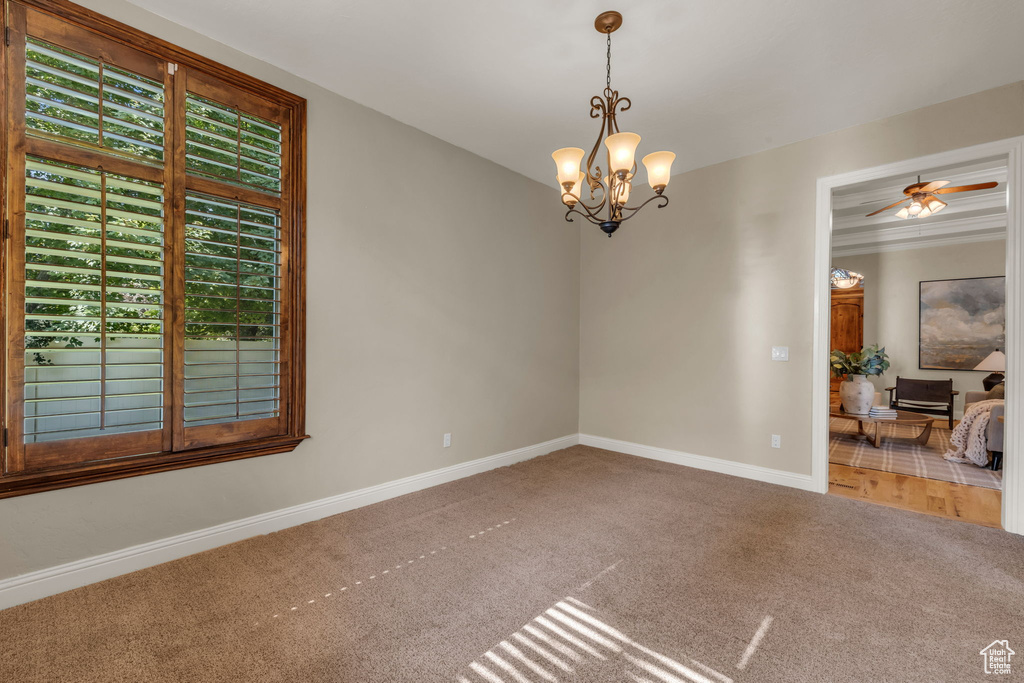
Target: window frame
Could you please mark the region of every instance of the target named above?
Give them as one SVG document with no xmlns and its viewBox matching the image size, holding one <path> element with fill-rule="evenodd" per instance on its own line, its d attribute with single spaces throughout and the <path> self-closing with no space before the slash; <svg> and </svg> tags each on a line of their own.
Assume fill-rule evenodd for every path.
<svg viewBox="0 0 1024 683">
<path fill-rule="evenodd" d="M 3 248 L 0 252 L 0 317 L 4 325 L 0 358 L 3 452 L 0 464 L 0 498 L 293 450 L 305 437 L 305 271 L 306 99 L 65 0 L 12 0 L 0 8 L 5 33 L 0 65 L 0 80 L 5 86 L 0 102 L 0 118 L 7 124 L 0 140 L 3 228 Z M 14 361 L 13 351 L 24 346 L 24 291 L 10 285 L 25 281 L 11 276 L 25 265 L 25 234 L 13 234 L 24 221 L 13 218 L 24 215 L 24 187 L 12 175 L 23 174 L 26 156 L 61 144 L 62 154 L 46 157 L 95 168 L 98 153 L 29 136 L 24 123 L 24 78 L 19 85 L 11 79 L 24 74 L 25 20 L 31 12 L 33 21 L 51 32 L 74 34 L 72 41 L 92 46 L 91 54 L 112 55 L 108 61 L 128 69 L 139 55 L 155 63 L 164 84 L 166 153 L 162 167 L 130 159 L 120 163 L 117 156 L 102 157 L 103 171 L 131 175 L 133 167 L 148 166 L 150 176 L 160 175 L 164 193 L 165 285 L 164 433 L 169 437 L 159 439 L 162 451 L 139 454 L 129 440 L 106 459 L 75 462 L 73 457 L 36 462 L 33 470 L 25 469 L 25 443 L 13 443 L 24 428 L 11 429 L 16 420 L 23 420 L 24 373 Z M 195 192 L 279 210 L 281 243 L 280 354 L 280 404 L 277 418 L 228 422 L 202 427 L 186 427 L 183 420 L 185 294 L 183 288 L 185 256 L 184 214 L 186 192 Z M 282 179 L 280 196 L 185 173 L 185 96 L 188 91 L 282 124 Z M 11 316 L 20 316 L 21 323 L 13 325 Z"/>
</svg>

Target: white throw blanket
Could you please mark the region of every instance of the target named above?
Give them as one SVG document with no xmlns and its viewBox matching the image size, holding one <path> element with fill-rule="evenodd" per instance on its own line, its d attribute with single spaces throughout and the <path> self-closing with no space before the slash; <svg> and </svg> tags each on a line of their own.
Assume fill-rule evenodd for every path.
<svg viewBox="0 0 1024 683">
<path fill-rule="evenodd" d="M 991 408 L 996 405 L 1004 405 L 1004 399 L 991 399 L 977 402 L 971 405 L 966 411 L 963 418 L 954 429 L 950 437 L 951 449 L 945 453 L 944 458 L 949 461 L 966 463 L 970 462 L 982 467 L 987 466 L 989 458 L 986 433 L 990 418 Z"/>
</svg>

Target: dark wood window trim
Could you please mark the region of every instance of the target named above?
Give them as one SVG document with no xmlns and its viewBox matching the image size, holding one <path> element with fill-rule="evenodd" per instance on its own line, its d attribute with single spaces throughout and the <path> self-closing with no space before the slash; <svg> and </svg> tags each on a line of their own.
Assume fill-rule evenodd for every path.
<svg viewBox="0 0 1024 683">
<path fill-rule="evenodd" d="M 40 460 L 31 471 L 12 463 L 11 448 L 4 442 L 0 486 L 0 498 L 293 450 L 305 437 L 305 195 L 306 103 L 303 98 L 65 0 L 13 0 L 0 6 L 4 29 L 27 10 L 58 32 L 62 26 L 120 56 L 130 52 L 143 53 L 185 72 L 203 95 L 223 93 L 246 102 L 254 114 L 273 114 L 281 121 L 287 159 L 279 198 L 239 186 L 234 192 L 199 176 L 187 175 L 181 163 L 166 172 L 155 166 L 152 174 L 164 182 L 167 212 L 184 215 L 185 190 L 281 209 L 282 267 L 280 336 L 282 340 L 281 410 L 275 421 L 259 420 L 260 426 L 247 433 L 243 422 L 225 423 L 220 429 L 180 428 L 180 360 L 163 379 L 175 397 L 167 411 L 172 413 L 173 435 L 164 440 L 163 452 L 134 455 L 130 449 L 118 456 L 76 463 L 72 457 L 53 463 Z M 5 347 L 0 356 L 0 377 L 8 378 L 8 348 L 21 339 L 9 323 L 9 315 L 24 315 L 24 308 L 13 309 L 8 277 L 14 268 L 23 267 L 24 256 L 13 253 L 8 225 L 20 206 L 9 190 L 11 159 L 27 152 L 45 156 L 48 141 L 27 137 L 17 123 L 23 116 L 23 102 L 13 100 L 8 78 L 25 56 L 11 53 L 9 31 L 5 31 L 5 45 L 0 58 L 0 83 L 6 84 L 0 103 L 0 116 L 6 123 L 0 146 L 4 163 L 0 164 L 4 225 L 2 254 L 0 258 L 0 311 L 5 328 L 2 340 Z M 168 126 L 175 151 L 185 148 L 183 129 L 186 80 L 166 74 L 164 81 L 175 104 Z M 0 387 L 3 409 L 2 434 L 7 438 L 12 400 L 21 401 L 22 386 L 11 386 L 6 379 Z M 184 297 L 179 286 L 168 284 L 166 303 L 172 324 L 183 325 Z M 168 248 L 176 262 L 183 262 L 183 238 L 177 225 L 169 233 Z"/>
</svg>

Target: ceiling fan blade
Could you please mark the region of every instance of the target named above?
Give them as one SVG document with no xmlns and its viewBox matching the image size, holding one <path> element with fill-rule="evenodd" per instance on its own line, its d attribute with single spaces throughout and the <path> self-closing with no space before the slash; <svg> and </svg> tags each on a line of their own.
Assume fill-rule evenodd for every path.
<svg viewBox="0 0 1024 683">
<path fill-rule="evenodd" d="M 928 183 L 920 183 L 920 182 L 906 187 L 903 191 L 904 195 L 910 196 L 921 191 Z"/>
<path fill-rule="evenodd" d="M 902 203 L 910 200 L 909 196 L 890 205 L 866 215 L 866 217 L 871 217 L 890 209 L 895 207 Z"/>
<path fill-rule="evenodd" d="M 977 190 L 995 188 L 998 184 L 998 182 L 988 182 L 969 185 L 946 188 L 939 189 L 934 191 L 935 194 L 942 194 L 972 191 Z"/>
<path fill-rule="evenodd" d="M 932 192 L 940 188 L 944 187 L 950 183 L 950 181 L 933 181 L 926 184 L 920 188 L 919 192 Z"/>
</svg>

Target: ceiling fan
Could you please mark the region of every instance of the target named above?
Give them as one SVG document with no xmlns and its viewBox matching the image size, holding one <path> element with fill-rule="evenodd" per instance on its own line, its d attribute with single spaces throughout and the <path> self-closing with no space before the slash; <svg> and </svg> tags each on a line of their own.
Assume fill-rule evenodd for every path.
<svg viewBox="0 0 1024 683">
<path fill-rule="evenodd" d="M 951 181 L 934 181 L 922 183 L 919 175 L 918 182 L 907 187 L 902 191 L 906 196 L 902 199 L 888 206 L 868 214 L 866 217 L 871 217 L 909 201 L 909 205 L 901 208 L 895 215 L 900 219 L 919 218 L 924 218 L 939 212 L 948 205 L 939 199 L 936 195 L 995 188 L 998 182 L 990 182 L 952 187 L 945 187 Z"/>
</svg>

